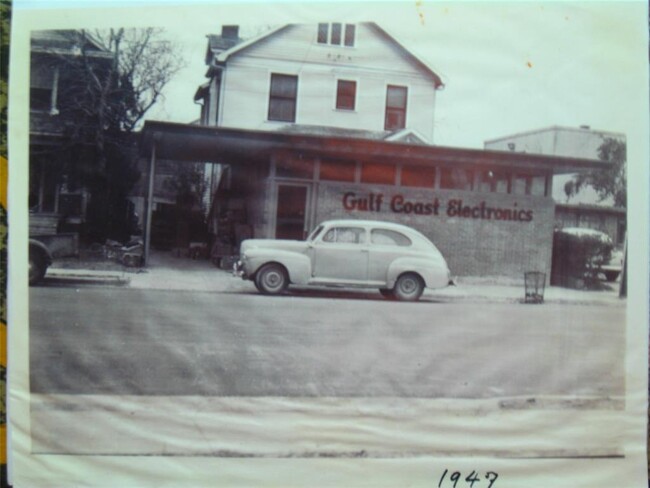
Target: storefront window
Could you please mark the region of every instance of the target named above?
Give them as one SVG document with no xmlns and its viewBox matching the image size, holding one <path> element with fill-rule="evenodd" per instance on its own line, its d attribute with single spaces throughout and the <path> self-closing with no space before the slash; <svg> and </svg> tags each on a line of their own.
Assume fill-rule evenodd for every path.
<svg viewBox="0 0 650 488">
<path fill-rule="evenodd" d="M 473 171 L 460 168 L 442 168 L 441 172 L 440 189 L 447 189 L 472 190 L 473 186 L 472 182 L 473 176 Z"/>
<path fill-rule="evenodd" d="M 518 195 L 526 195 L 530 193 L 530 187 L 531 177 L 524 175 L 517 175 L 513 177 L 512 186 L 512 193 Z"/>
<path fill-rule="evenodd" d="M 546 176 L 533 176 L 531 179 L 531 188 L 530 195 L 537 196 L 546 196 Z"/>
<path fill-rule="evenodd" d="M 323 180 L 336 181 L 351 182 L 355 182 L 356 163 L 353 161 L 322 160 L 320 164 L 320 179 Z"/>
<path fill-rule="evenodd" d="M 384 184 L 395 185 L 396 170 L 396 166 L 391 164 L 363 163 L 362 165 L 361 180 L 362 183 Z"/>
<path fill-rule="evenodd" d="M 276 161 L 276 176 L 281 177 L 308 179 L 313 179 L 314 171 L 314 164 L 312 160 L 306 159 L 302 159 L 298 157 L 284 157 Z"/>
<path fill-rule="evenodd" d="M 522 195 L 545 196 L 545 184 L 546 176 L 539 176 L 525 175 L 517 174 L 512 181 L 512 194 Z"/>
<path fill-rule="evenodd" d="M 428 167 L 412 166 L 403 165 L 401 175 L 401 185 L 408 187 L 420 187 L 433 188 L 435 184 L 436 174 L 435 168 Z"/>
<path fill-rule="evenodd" d="M 485 192 L 504 193 L 508 193 L 509 187 L 510 176 L 506 173 L 493 170 L 487 170 L 482 172 L 479 184 L 479 191 Z"/>
</svg>

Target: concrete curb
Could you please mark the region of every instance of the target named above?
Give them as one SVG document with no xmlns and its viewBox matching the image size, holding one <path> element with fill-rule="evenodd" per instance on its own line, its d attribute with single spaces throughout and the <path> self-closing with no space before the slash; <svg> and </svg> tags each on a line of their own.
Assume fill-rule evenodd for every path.
<svg viewBox="0 0 650 488">
<path fill-rule="evenodd" d="M 46 274 L 46 279 L 66 280 L 83 282 L 110 283 L 124 285 L 130 283 L 130 277 L 126 276 L 124 272 L 111 271 L 70 269 L 50 268 Z"/>
</svg>

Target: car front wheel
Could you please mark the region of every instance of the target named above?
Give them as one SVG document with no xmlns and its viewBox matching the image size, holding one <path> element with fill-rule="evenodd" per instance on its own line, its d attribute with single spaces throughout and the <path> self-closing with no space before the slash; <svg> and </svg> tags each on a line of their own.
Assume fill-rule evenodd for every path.
<svg viewBox="0 0 650 488">
<path fill-rule="evenodd" d="M 394 286 L 393 293 L 396 298 L 401 301 L 418 301 L 424 290 L 424 284 L 421 278 L 416 273 L 405 273 L 399 277 Z"/>
<path fill-rule="evenodd" d="M 287 287 L 289 283 L 288 277 L 286 271 L 283 266 L 275 263 L 265 264 L 256 274 L 255 279 L 255 284 L 258 290 L 265 294 L 273 295 L 282 293 Z"/>
</svg>

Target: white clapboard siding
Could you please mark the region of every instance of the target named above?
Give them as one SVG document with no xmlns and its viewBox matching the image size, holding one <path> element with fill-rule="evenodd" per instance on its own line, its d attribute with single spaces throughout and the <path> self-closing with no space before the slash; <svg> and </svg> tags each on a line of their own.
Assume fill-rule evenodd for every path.
<svg viewBox="0 0 650 488">
<path fill-rule="evenodd" d="M 294 26 L 246 49 L 228 59 L 223 81 L 222 102 L 219 117 L 219 125 L 238 128 L 272 130 L 284 127 L 285 123 L 268 121 L 268 104 L 271 73 L 291 74 L 299 76 L 296 124 L 323 125 L 344 128 L 383 131 L 387 84 L 408 86 L 407 128 L 416 130 L 432 143 L 436 89 L 431 75 L 404 55 L 403 51 L 367 26 L 357 25 L 356 45 L 352 48 L 316 44 L 316 25 L 302 25 Z M 336 110 L 335 106 L 337 79 L 357 81 L 357 96 L 355 111 Z"/>
</svg>

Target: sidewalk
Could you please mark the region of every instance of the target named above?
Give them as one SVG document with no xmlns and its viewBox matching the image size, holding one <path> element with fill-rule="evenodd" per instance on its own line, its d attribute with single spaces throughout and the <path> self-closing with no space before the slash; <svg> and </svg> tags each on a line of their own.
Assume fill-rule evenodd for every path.
<svg viewBox="0 0 650 488">
<path fill-rule="evenodd" d="M 81 281 L 100 282 L 127 286 L 136 289 L 177 290 L 217 293 L 257 293 L 252 282 L 233 277 L 230 272 L 214 267 L 209 261 L 175 257 L 170 253 L 156 252 L 151 255 L 149 264 L 146 268 L 140 269 L 115 266 L 113 270 L 89 269 L 63 269 L 55 265 L 48 270 L 47 277 L 63 280 L 68 279 Z M 438 290 L 427 290 L 423 296 L 424 300 L 449 302 L 521 303 L 524 297 L 523 279 L 519 281 L 511 279 L 491 279 L 472 277 L 461 277 L 456 280 L 458 285 Z M 626 300 L 618 298 L 618 283 L 605 284 L 610 290 L 588 291 L 557 287 L 546 287 L 544 295 L 544 303 L 598 304 L 623 306 Z M 379 296 L 374 289 L 367 289 L 351 291 L 357 295 L 364 294 L 374 298 Z M 315 288 L 315 293 L 332 289 Z"/>
</svg>

